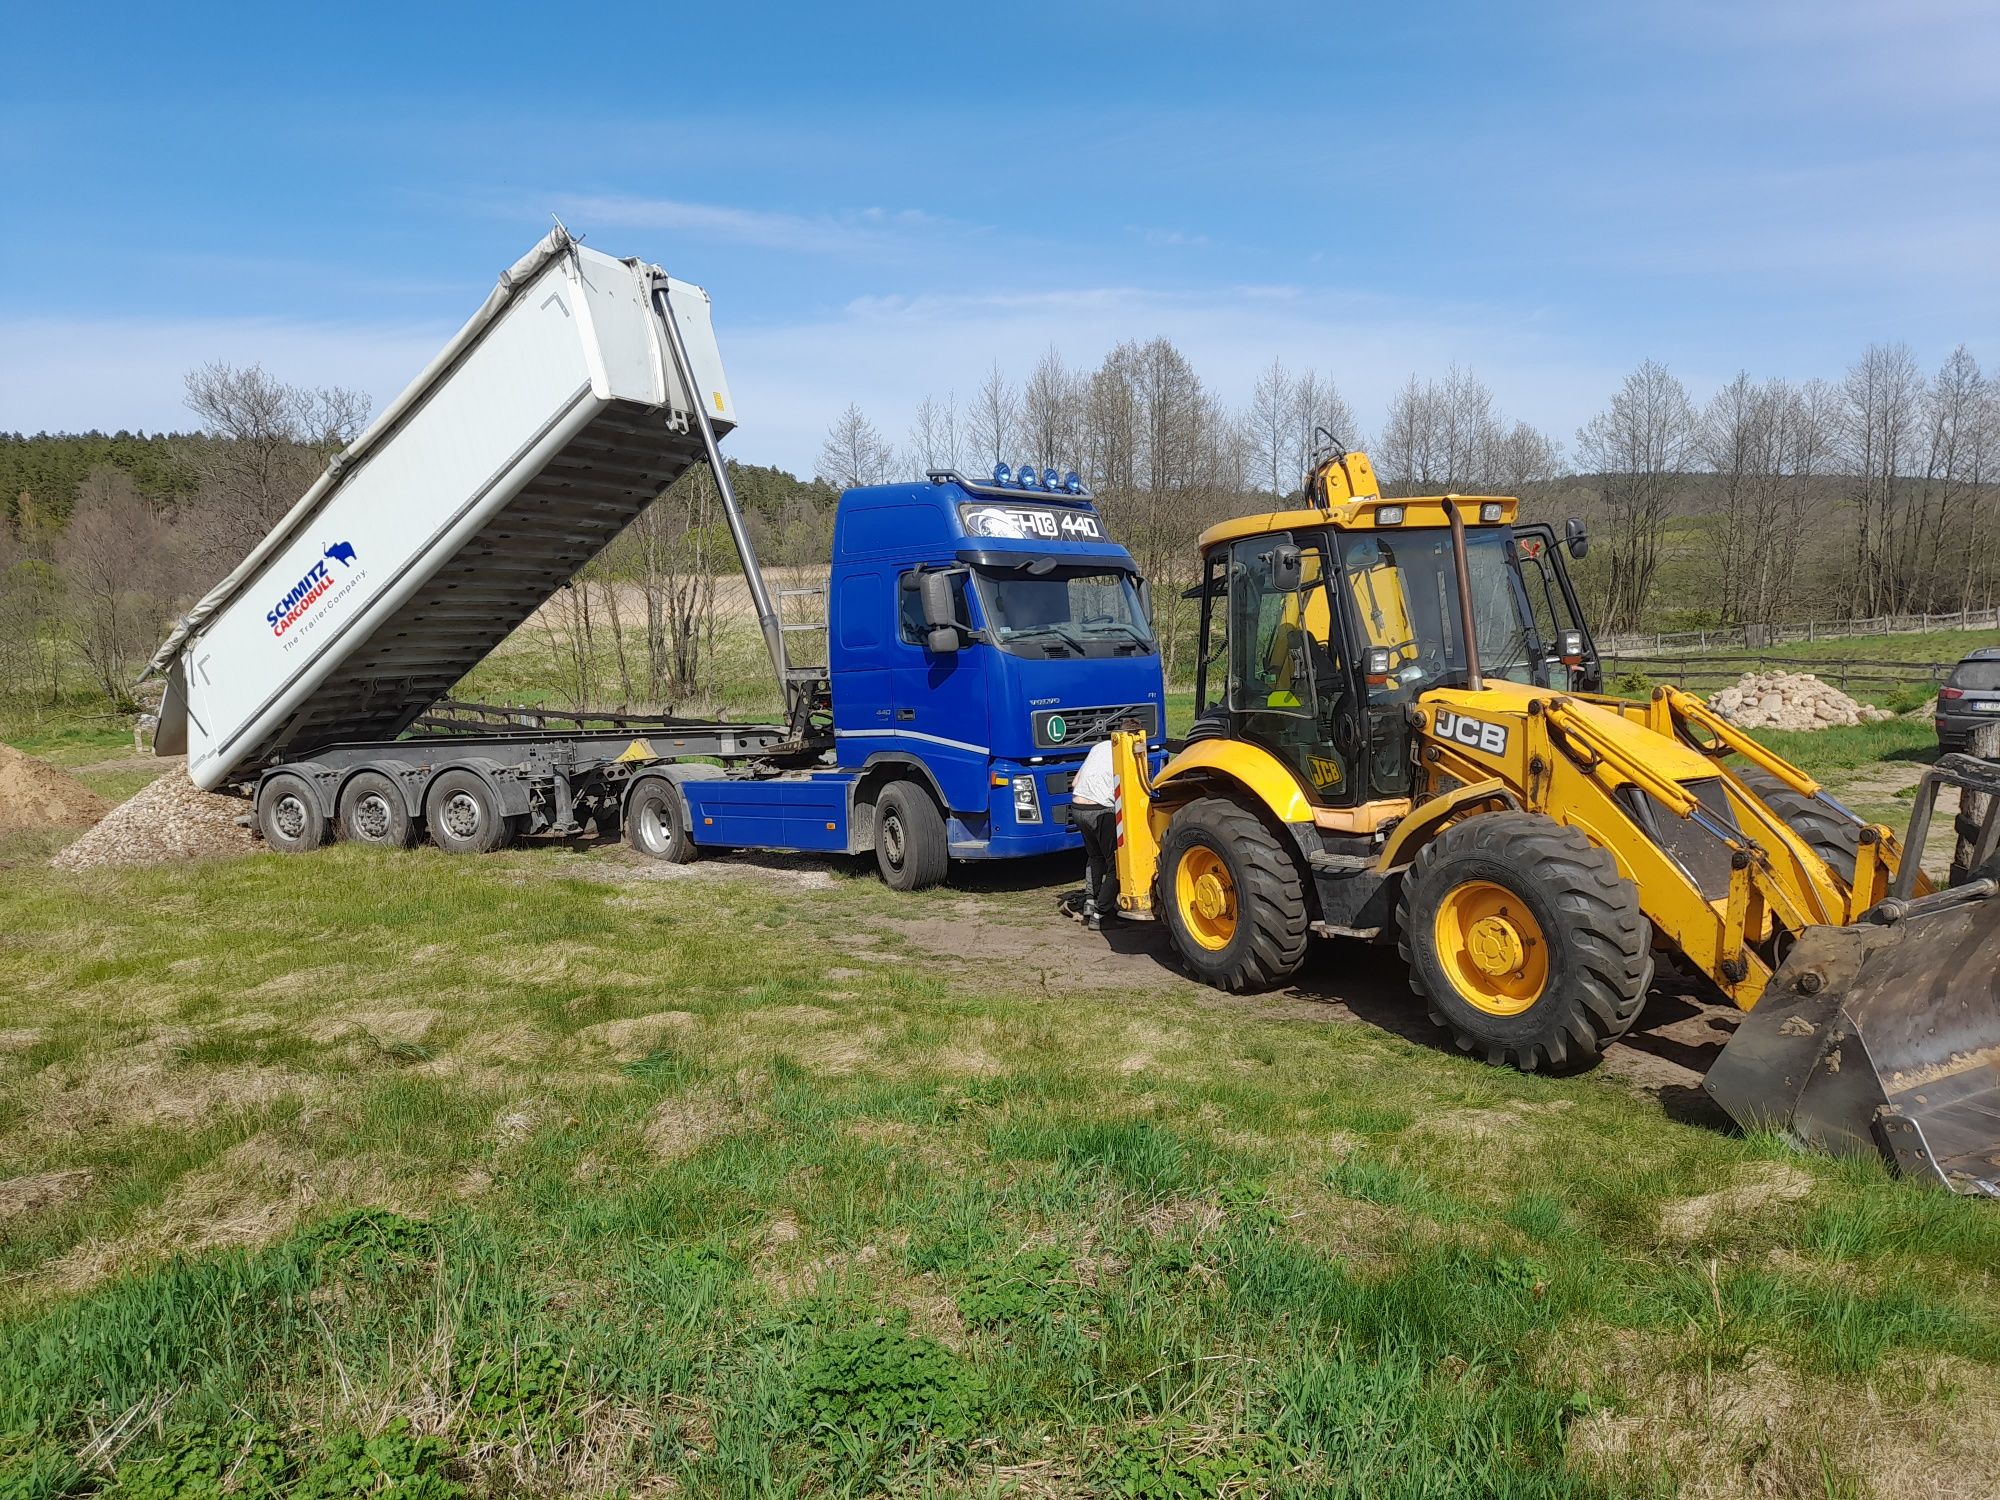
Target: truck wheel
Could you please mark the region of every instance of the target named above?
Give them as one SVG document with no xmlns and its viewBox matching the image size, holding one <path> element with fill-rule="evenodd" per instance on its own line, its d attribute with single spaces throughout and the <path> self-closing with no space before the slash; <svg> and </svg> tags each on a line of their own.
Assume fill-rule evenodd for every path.
<svg viewBox="0 0 2000 1500">
<path fill-rule="evenodd" d="M 1753 765 L 1736 772 L 1745 785 L 1829 865 L 1842 881 L 1851 884 L 1856 870 L 1861 829 L 1814 799 L 1798 794 L 1773 774 Z M 1758 831 L 1753 821 L 1745 831 L 1754 839 Z"/>
<path fill-rule="evenodd" d="M 376 771 L 362 771 L 349 780 L 340 795 L 336 820 L 339 837 L 345 841 L 406 849 L 415 842 L 416 825 L 407 808 L 401 788 L 386 774 Z"/>
<path fill-rule="evenodd" d="M 684 802 L 680 791 L 671 781 L 659 776 L 646 776 L 636 782 L 627 797 L 624 817 L 627 840 L 635 850 L 651 857 L 678 864 L 690 862 L 696 857 L 697 849 L 688 830 Z"/>
<path fill-rule="evenodd" d="M 1176 947 L 1189 971 L 1209 985 L 1235 992 L 1267 988 L 1287 980 L 1298 971 L 1306 955 L 1310 933 L 1306 892 L 1297 861 L 1270 828 L 1250 811 L 1222 798 L 1203 798 L 1174 814 L 1160 849 L 1159 901 Z"/>
<path fill-rule="evenodd" d="M 267 845 L 273 849 L 290 853 L 306 852 L 319 848 L 326 841 L 327 823 L 319 812 L 317 799 L 310 785 L 301 777 L 291 773 L 280 773 L 264 782 L 258 793 L 256 807 L 258 827 Z"/>
<path fill-rule="evenodd" d="M 948 863 L 948 839 L 943 817 L 926 791 L 915 783 L 898 780 L 882 790 L 876 806 L 876 856 L 881 876 L 886 885 L 903 892 L 931 887 L 945 880 Z"/>
<path fill-rule="evenodd" d="M 1530 812 L 1479 813 L 1446 829 L 1418 854 L 1403 882 L 1398 912 L 1399 944 L 1414 990 L 1428 1000 L 1431 1020 L 1450 1033 L 1459 1049 L 1527 1072 L 1572 1070 L 1588 1066 L 1637 1020 L 1651 982 L 1650 930 L 1632 883 L 1620 876 L 1614 858 L 1582 833 Z"/>
<path fill-rule="evenodd" d="M 432 840 L 444 851 L 454 854 L 490 853 L 504 846 L 510 837 L 510 826 L 489 783 L 474 772 L 461 769 L 443 772 L 432 783 L 426 798 L 426 821 Z"/>
</svg>

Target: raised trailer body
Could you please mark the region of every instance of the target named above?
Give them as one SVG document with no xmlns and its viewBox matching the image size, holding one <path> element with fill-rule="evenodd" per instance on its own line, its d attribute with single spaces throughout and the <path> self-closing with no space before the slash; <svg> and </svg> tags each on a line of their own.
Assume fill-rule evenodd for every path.
<svg viewBox="0 0 2000 1500">
<path fill-rule="evenodd" d="M 582 248 L 559 229 L 509 270 L 488 302 L 423 374 L 353 444 L 228 579 L 202 599 L 154 658 L 168 682 L 157 741 L 162 753 L 186 752 L 190 777 L 203 788 L 255 783 L 263 769 L 338 743 L 393 739 L 528 617 L 690 464 L 705 457 L 696 406 L 722 431 L 736 420 L 702 291 L 645 265 Z M 679 376 L 661 320 L 670 309 L 694 372 L 695 391 Z"/>
</svg>

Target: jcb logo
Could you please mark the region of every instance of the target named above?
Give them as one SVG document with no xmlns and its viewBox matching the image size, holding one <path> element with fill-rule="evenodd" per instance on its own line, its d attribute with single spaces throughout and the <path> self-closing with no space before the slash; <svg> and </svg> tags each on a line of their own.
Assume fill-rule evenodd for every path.
<svg viewBox="0 0 2000 1500">
<path fill-rule="evenodd" d="M 1504 755 L 1507 746 L 1508 732 L 1506 727 L 1473 719 L 1441 708 L 1436 714 L 1435 725 L 1436 732 L 1440 737 L 1492 755 Z"/>
</svg>

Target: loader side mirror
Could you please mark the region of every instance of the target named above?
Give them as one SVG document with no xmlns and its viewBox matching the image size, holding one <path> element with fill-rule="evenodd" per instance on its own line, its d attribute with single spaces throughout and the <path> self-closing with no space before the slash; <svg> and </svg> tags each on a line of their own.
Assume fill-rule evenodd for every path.
<svg viewBox="0 0 2000 1500">
<path fill-rule="evenodd" d="M 1573 559 L 1581 560 L 1587 555 L 1589 548 L 1589 538 L 1583 521 L 1576 517 L 1570 517 L 1565 524 L 1565 536 L 1566 548 Z"/>
<path fill-rule="evenodd" d="M 956 653 L 961 647 L 961 624 L 957 618 L 955 592 L 951 572 L 944 570 L 922 572 L 919 576 L 919 589 L 928 650 L 938 654 Z"/>
<path fill-rule="evenodd" d="M 1287 544 L 1274 547 L 1265 557 L 1269 587 L 1273 592 L 1284 593 L 1295 592 L 1301 584 L 1303 575 L 1301 550 L 1296 546 Z"/>
</svg>

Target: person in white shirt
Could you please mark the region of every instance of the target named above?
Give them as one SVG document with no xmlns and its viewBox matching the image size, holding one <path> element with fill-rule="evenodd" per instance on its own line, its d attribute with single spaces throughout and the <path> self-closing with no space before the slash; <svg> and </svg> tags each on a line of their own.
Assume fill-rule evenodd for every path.
<svg viewBox="0 0 2000 1500">
<path fill-rule="evenodd" d="M 1103 914 L 1116 912 L 1116 838 L 1115 815 L 1116 780 L 1113 764 L 1111 741 L 1109 735 L 1092 746 L 1072 782 L 1071 818 L 1082 834 L 1086 853 L 1086 885 L 1081 910 L 1083 921 L 1090 930 L 1100 930 Z M 1113 731 L 1143 732 L 1143 726 L 1134 718 L 1115 723 Z"/>
</svg>

